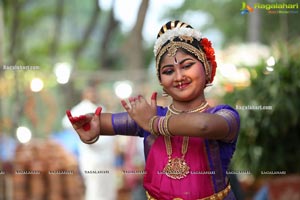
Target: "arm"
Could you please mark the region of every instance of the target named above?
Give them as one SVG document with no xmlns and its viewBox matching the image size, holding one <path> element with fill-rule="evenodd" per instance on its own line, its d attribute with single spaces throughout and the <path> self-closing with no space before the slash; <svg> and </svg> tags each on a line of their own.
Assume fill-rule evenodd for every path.
<svg viewBox="0 0 300 200">
<path fill-rule="evenodd" d="M 192 113 L 176 115 L 172 115 L 168 122 L 168 128 L 171 134 L 174 135 L 187 136 L 202 137 L 208 139 L 212 139 L 221 140 L 225 142 L 229 142 L 235 139 L 236 135 L 238 131 L 238 118 L 232 110 L 226 109 L 221 109 L 214 114 L 206 113 Z"/>
<path fill-rule="evenodd" d="M 108 135 L 112 136 L 117 134 L 114 131 L 112 123 L 112 114 L 110 113 L 103 113 L 102 115 L 101 113 L 100 119 L 101 117 L 100 122 L 100 130 L 99 134 L 102 135 Z"/>
<path fill-rule="evenodd" d="M 168 125 L 168 129 L 172 135 L 187 136 L 194 136 L 201 137 L 209 139 L 220 139 L 225 138 L 228 132 L 228 127 L 226 122 L 223 118 L 219 116 L 214 114 L 202 113 L 190 113 L 186 114 L 174 115 L 170 118 Z"/>
<path fill-rule="evenodd" d="M 211 139 L 221 140 L 225 142 L 229 142 L 233 140 L 238 132 L 239 122 L 239 117 L 236 111 L 232 109 L 226 108 L 222 108 L 213 114 L 209 113 L 188 113 L 177 115 L 172 115 L 167 121 L 166 127 L 172 135 L 186 136 L 201 137 Z M 128 113 L 136 122 L 140 127 L 149 132 L 151 132 L 150 128 L 151 124 L 155 133 L 159 133 L 158 123 L 159 119 L 155 119 L 152 124 L 151 121 L 156 114 L 155 110 L 156 104 L 156 94 L 154 93 L 151 99 L 151 104 L 148 104 L 144 98 L 140 96 L 136 98 L 129 99 L 130 105 L 123 101 L 122 104 Z"/>
</svg>

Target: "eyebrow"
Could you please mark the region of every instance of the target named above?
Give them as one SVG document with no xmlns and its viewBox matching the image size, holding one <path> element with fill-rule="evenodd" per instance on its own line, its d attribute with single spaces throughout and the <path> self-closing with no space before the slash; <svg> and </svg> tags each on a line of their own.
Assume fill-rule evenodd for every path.
<svg viewBox="0 0 300 200">
<path fill-rule="evenodd" d="M 193 59 L 191 58 L 186 58 L 182 60 L 178 63 L 181 64 L 188 60 L 192 60 L 193 62 Z M 173 64 L 168 64 L 161 67 L 161 69 L 163 69 L 167 67 L 172 67 L 175 65 Z"/>
</svg>

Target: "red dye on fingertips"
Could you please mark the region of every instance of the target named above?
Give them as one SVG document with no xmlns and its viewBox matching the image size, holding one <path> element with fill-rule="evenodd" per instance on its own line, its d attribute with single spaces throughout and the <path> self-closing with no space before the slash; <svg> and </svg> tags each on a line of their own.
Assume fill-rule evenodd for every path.
<svg viewBox="0 0 300 200">
<path fill-rule="evenodd" d="M 85 115 L 81 115 L 80 117 L 79 115 L 79 120 L 85 120 L 86 118 L 86 116 Z"/>
<path fill-rule="evenodd" d="M 151 97 L 152 100 L 156 100 L 157 96 L 157 92 L 154 92 Z"/>
<path fill-rule="evenodd" d="M 70 122 L 73 123 L 75 122 L 73 118 L 74 117 L 69 117 Z"/>
<path fill-rule="evenodd" d="M 95 112 L 95 114 L 99 116 L 101 114 L 102 108 L 103 107 L 98 107 Z"/>
<path fill-rule="evenodd" d="M 127 104 L 125 100 L 121 100 L 121 103 L 124 108 Z"/>
<path fill-rule="evenodd" d="M 73 116 L 72 115 L 70 110 L 66 110 L 66 113 L 69 118 Z"/>
<path fill-rule="evenodd" d="M 135 98 L 131 97 L 129 99 L 130 102 L 134 101 L 134 99 Z"/>
<path fill-rule="evenodd" d="M 83 128 L 84 131 L 86 131 L 90 130 L 91 126 L 90 127 L 90 123 L 85 123 L 87 124 L 84 124 L 82 128 Z"/>
<path fill-rule="evenodd" d="M 73 117 L 74 122 L 78 122 L 79 121 L 79 117 Z"/>
</svg>

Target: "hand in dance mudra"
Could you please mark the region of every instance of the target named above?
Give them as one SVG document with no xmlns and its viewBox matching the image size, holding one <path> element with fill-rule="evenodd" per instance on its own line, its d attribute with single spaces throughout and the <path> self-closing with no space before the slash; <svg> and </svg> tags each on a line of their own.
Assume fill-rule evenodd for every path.
<svg viewBox="0 0 300 200">
<path fill-rule="evenodd" d="M 66 113 L 74 129 L 75 129 L 79 136 L 82 141 L 88 144 L 91 144 L 97 141 L 99 137 L 100 129 L 100 117 L 102 109 L 101 107 L 98 107 L 95 112 L 95 114 L 91 114 L 81 115 L 77 117 L 73 117 L 69 109 L 68 111 L 67 109 Z"/>
<path fill-rule="evenodd" d="M 151 97 L 151 100 L 150 105 L 142 95 L 140 95 L 137 97 L 133 97 L 129 98 L 129 103 L 130 105 L 124 100 L 121 101 L 122 105 L 128 113 L 131 118 L 142 128 L 145 130 L 149 131 L 149 121 L 152 117 L 156 115 L 157 111 L 156 108 L 157 104 L 156 100 L 157 94 L 158 93 L 154 92 Z"/>
</svg>

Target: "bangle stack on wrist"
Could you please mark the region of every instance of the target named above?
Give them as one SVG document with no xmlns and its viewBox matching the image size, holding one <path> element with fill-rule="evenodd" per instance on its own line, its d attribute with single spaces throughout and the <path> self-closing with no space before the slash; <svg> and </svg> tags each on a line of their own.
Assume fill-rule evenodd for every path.
<svg viewBox="0 0 300 200">
<path fill-rule="evenodd" d="M 157 118 L 159 118 L 159 116 L 154 116 L 150 119 L 149 123 L 150 133 L 154 135 L 157 135 L 158 137 L 159 133 L 155 132 L 154 128 L 153 127 L 154 123 Z"/>
<path fill-rule="evenodd" d="M 172 136 L 172 135 L 169 130 L 168 126 L 169 122 L 169 120 L 171 117 L 171 115 L 166 115 L 168 116 L 164 116 L 158 117 L 160 116 L 154 116 L 150 119 L 149 124 L 150 133 L 154 135 L 160 136 L 158 135 L 167 136 Z M 158 119 L 157 127 L 158 133 L 157 132 L 156 133 L 154 127 L 156 118 L 157 119 Z"/>
<path fill-rule="evenodd" d="M 93 139 L 89 140 L 82 140 L 83 143 L 88 144 L 93 144 L 98 141 L 99 137 L 99 135 Z"/>
</svg>

